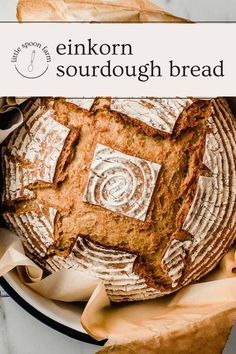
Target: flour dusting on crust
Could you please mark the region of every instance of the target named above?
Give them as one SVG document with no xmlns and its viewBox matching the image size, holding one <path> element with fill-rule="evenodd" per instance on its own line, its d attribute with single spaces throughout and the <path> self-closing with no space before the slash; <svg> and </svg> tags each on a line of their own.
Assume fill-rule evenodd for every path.
<svg viewBox="0 0 236 354">
<path fill-rule="evenodd" d="M 164 257 L 162 259 L 162 265 L 163 265 L 172 281 L 172 287 L 175 288 L 179 283 L 180 278 L 181 278 L 186 265 L 186 253 L 189 249 L 191 245 L 192 241 L 185 241 L 183 242 L 176 239 L 175 239 L 173 240 L 172 240 L 165 253 Z"/>
<path fill-rule="evenodd" d="M 169 98 L 163 99 L 152 98 L 148 99 L 138 99 L 135 98 L 131 99 L 112 99 L 111 104 L 111 109 L 118 112 L 128 116 L 129 117 L 138 120 L 155 129 L 158 131 L 164 132 L 170 134 L 172 134 L 177 120 L 184 109 L 191 105 L 194 101 L 191 99 L 173 99 Z"/>
<path fill-rule="evenodd" d="M 124 154 L 99 143 L 96 147 L 88 179 L 88 182 L 84 196 L 84 200 L 95 205 L 101 206 L 112 211 L 119 212 L 126 216 L 135 218 L 144 221 L 146 217 L 161 166 L 159 164 L 148 161 L 132 156 Z"/>
<path fill-rule="evenodd" d="M 39 259 L 39 257 L 44 257 L 47 255 L 48 249 L 54 242 L 54 234 L 55 228 L 54 226 L 57 210 L 53 208 L 49 208 L 41 204 L 35 203 L 30 210 L 24 211 L 22 213 L 8 212 L 4 213 L 3 216 L 6 222 L 10 227 L 18 236 L 22 241 L 28 253 Z"/>
<path fill-rule="evenodd" d="M 230 113 L 224 100 L 219 99 L 213 102 L 212 114 L 208 121 L 209 134 L 207 135 L 204 158 L 204 163 L 212 173 L 212 177 L 200 176 L 197 191 L 193 202 L 184 224 L 182 228 L 193 235 L 193 242 L 190 248 L 189 253 L 191 257 L 191 264 L 188 274 L 184 280 L 184 285 L 193 279 L 198 279 L 204 271 L 205 274 L 215 267 L 216 263 L 224 254 L 234 241 L 235 236 L 236 214 L 235 210 L 236 206 L 236 134 L 234 118 Z"/>
<path fill-rule="evenodd" d="M 81 98 L 73 98 L 69 99 L 66 99 L 66 102 L 75 104 L 76 105 L 81 108 L 88 110 L 92 110 L 91 109 L 94 103 L 95 99 Z"/>
<path fill-rule="evenodd" d="M 26 187 L 37 182 L 53 183 L 56 172 L 56 169 L 67 139 L 70 133 L 70 129 L 56 121 L 54 118 L 55 111 L 49 108 L 46 112 L 40 105 L 37 110 L 27 120 L 25 124 L 12 135 L 6 147 L 10 153 L 11 158 L 7 156 L 7 160 L 11 159 L 15 159 L 16 168 L 17 168 L 18 183 L 16 183 L 16 189 L 20 191 L 20 183 L 22 183 L 24 187 Z M 23 197 L 25 193 L 32 196 L 26 188 L 20 192 L 14 194 L 16 196 L 8 196 L 10 200 L 15 199 L 19 197 Z M 12 169 L 12 161 L 7 162 L 5 157 L 5 165 Z M 9 186 L 12 182 L 12 177 L 7 176 Z"/>
<path fill-rule="evenodd" d="M 154 258 L 159 251 L 159 245 L 152 245 L 158 238 L 153 238 L 152 227 L 157 222 L 160 205 L 155 204 L 153 209 L 149 207 L 155 190 L 165 168 L 165 154 L 160 164 L 136 157 L 135 152 L 131 155 L 110 148 L 106 140 L 106 146 L 97 142 L 93 158 L 85 151 L 86 158 L 82 162 L 89 161 L 90 165 L 85 167 L 83 188 L 79 189 L 81 170 L 79 174 L 76 163 L 82 158 L 75 160 L 71 174 L 78 182 L 77 189 L 80 193 L 79 198 L 86 211 L 84 220 L 89 219 L 89 226 L 91 233 L 81 232 L 72 235 L 67 222 L 65 230 L 73 239 L 66 257 L 58 254 L 56 246 L 60 236 L 58 231 L 64 218 L 60 203 L 57 207 L 51 207 L 55 204 L 54 195 L 55 189 L 49 187 L 51 205 L 46 197 L 44 205 L 42 200 L 37 199 L 30 187 L 35 181 L 52 181 L 58 162 L 59 156 L 66 148 L 65 142 L 70 130 L 59 123 L 53 118 L 55 113 L 52 109 L 46 110 L 40 106 L 35 112 L 35 107 L 28 116 L 26 124 L 13 134 L 2 151 L 2 159 L 4 178 L 3 202 L 26 199 L 25 203 L 15 204 L 16 210 L 7 209 L 3 216 L 9 226 L 22 240 L 27 252 L 39 264 L 51 272 L 63 269 L 76 269 L 103 280 L 111 301 L 126 301 L 150 299 L 168 294 L 198 279 L 213 269 L 235 240 L 236 230 L 236 132 L 235 121 L 225 100 L 217 99 L 210 102 L 211 114 L 206 117 L 207 132 L 206 137 L 201 129 L 200 131 L 205 141 L 205 149 L 202 153 L 200 162 L 208 168 L 208 174 L 198 177 L 195 195 L 180 229 L 184 236 L 184 240 L 167 237 L 158 262 L 168 282 L 150 283 L 143 273 L 139 273 L 137 266 L 141 255 L 126 248 L 117 248 L 112 244 L 106 247 L 99 241 L 92 240 L 95 221 L 94 215 L 98 213 L 103 217 L 105 212 L 109 214 L 108 224 L 114 216 L 118 228 L 121 215 L 129 217 L 123 219 L 123 224 L 129 226 L 124 230 L 131 230 L 133 238 L 141 236 L 153 253 Z M 143 140 L 130 139 L 131 144 L 139 142 L 142 148 L 147 140 L 152 150 L 154 139 L 143 135 Z M 166 151 L 162 146 L 170 141 L 162 137 L 159 141 L 161 153 Z M 145 223 L 150 208 L 152 217 Z M 44 146 L 43 132 L 48 137 Z M 92 117 L 88 124 L 94 127 Z M 133 240 L 127 232 L 127 239 Z M 105 130 L 101 124 L 102 135 Z M 117 124 L 123 124 L 119 118 Z M 52 132 L 52 143 L 49 137 Z M 45 166 L 39 163 L 46 161 Z M 193 140 L 187 140 L 191 145 Z M 48 168 L 53 171 L 50 175 Z M 116 135 L 118 141 L 121 136 Z"/>
</svg>

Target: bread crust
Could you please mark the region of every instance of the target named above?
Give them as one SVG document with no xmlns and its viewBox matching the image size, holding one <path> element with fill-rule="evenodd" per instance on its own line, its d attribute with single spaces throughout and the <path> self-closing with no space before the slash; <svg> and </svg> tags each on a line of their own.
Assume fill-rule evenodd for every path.
<svg viewBox="0 0 236 354">
<path fill-rule="evenodd" d="M 4 205 L 4 217 L 9 226 L 22 238 L 30 255 L 41 265 L 50 271 L 73 267 L 103 280 L 111 300 L 118 301 L 149 299 L 173 292 L 199 278 L 213 269 L 235 240 L 236 218 L 235 186 L 236 160 L 236 131 L 235 120 L 225 99 L 207 101 L 195 100 L 177 115 L 171 134 L 158 134 L 154 137 L 134 122 L 135 116 L 124 120 L 120 113 L 110 110 L 111 100 L 99 98 L 94 102 L 89 112 L 79 101 L 70 104 L 64 99 L 41 99 L 39 114 L 29 106 L 30 114 L 25 124 L 30 135 L 20 134 L 22 127 L 3 146 L 5 189 L 15 181 L 15 176 L 8 171 L 8 152 L 13 166 L 23 165 L 27 174 L 42 156 L 48 161 L 55 161 L 54 174 L 48 183 L 36 179 L 34 185 L 25 185 L 35 194 L 30 198 L 25 194 L 22 199 L 14 197 Z M 39 231 L 31 232 L 26 240 L 22 228 L 30 228 L 32 220 L 43 218 L 43 209 L 48 216 L 50 209 L 54 216 L 50 235 L 52 242 L 45 241 Z M 56 160 L 50 160 L 55 151 L 50 148 L 51 137 L 43 146 L 34 127 L 41 122 L 51 136 L 50 129 L 54 130 L 54 146 L 60 146 L 60 152 Z M 137 205 L 143 201 L 144 187 L 148 191 L 147 212 L 141 217 L 136 217 Z M 131 185 L 133 189 L 131 200 L 120 208 L 119 204 L 124 196 L 131 191 Z M 152 164 L 159 170 L 155 180 L 149 178 Z M 35 158 L 27 154 L 27 146 L 38 152 Z M 38 244 L 30 251 L 30 238 L 37 239 Z M 105 149 L 102 155 L 96 155 L 96 147 Z M 155 181 L 155 186 L 150 190 L 150 181 Z M 86 187 L 89 192 L 89 198 L 85 199 Z M 26 136 L 28 145 L 24 141 Z"/>
</svg>

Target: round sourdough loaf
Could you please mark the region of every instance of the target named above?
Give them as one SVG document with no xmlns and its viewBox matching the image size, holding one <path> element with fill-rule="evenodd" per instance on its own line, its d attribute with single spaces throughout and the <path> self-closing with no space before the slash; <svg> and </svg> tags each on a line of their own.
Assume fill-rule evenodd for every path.
<svg viewBox="0 0 236 354">
<path fill-rule="evenodd" d="M 155 298 L 173 292 L 198 279 L 213 269 L 235 241 L 236 217 L 236 127 L 235 120 L 225 99 L 205 100 L 189 98 L 183 99 L 106 99 L 36 99 L 28 101 L 23 110 L 26 122 L 15 131 L 1 147 L 3 179 L 2 212 L 6 223 L 21 239 L 28 255 L 47 271 L 52 272 L 65 268 L 76 269 L 103 280 L 111 301 L 128 301 Z"/>
</svg>

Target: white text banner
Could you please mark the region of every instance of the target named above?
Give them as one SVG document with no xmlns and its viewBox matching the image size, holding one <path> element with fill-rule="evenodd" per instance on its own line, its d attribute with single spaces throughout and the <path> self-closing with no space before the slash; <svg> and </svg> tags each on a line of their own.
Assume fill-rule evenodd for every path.
<svg viewBox="0 0 236 354">
<path fill-rule="evenodd" d="M 173 97 L 198 96 L 202 97 L 223 96 L 236 96 L 236 51 L 232 40 L 236 35 L 236 23 L 162 24 L 158 23 L 138 24 L 41 23 L 0 23 L 0 29 L 1 37 L 0 96 L 48 96 L 81 97 L 107 96 L 120 97 Z"/>
</svg>

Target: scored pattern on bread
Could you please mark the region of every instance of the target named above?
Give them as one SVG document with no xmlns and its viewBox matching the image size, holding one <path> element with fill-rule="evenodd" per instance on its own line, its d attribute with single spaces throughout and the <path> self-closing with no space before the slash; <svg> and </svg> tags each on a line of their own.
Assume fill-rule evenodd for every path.
<svg viewBox="0 0 236 354">
<path fill-rule="evenodd" d="M 170 134 L 172 134 L 177 120 L 183 111 L 185 109 L 189 107 L 195 100 L 187 98 L 185 99 L 173 99 L 169 98 L 163 99 L 152 98 L 146 99 L 130 98 L 132 99 L 112 99 L 111 104 L 111 110 L 116 111 L 125 115 L 132 119 L 137 120 L 147 125 L 158 132 L 159 131 Z"/>
<path fill-rule="evenodd" d="M 189 248 L 192 243 L 191 241 L 185 241 L 183 242 L 176 239 L 173 239 L 166 251 L 164 256 L 162 259 L 162 263 L 163 265 L 166 269 L 168 274 L 172 281 L 172 286 L 173 288 L 177 286 L 186 266 L 186 255 L 189 250 Z"/>
<path fill-rule="evenodd" d="M 58 256 L 47 259 L 46 266 L 50 272 L 62 269 L 73 269 L 82 271 L 93 277 L 99 278 L 103 281 L 110 299 L 115 302 L 129 300 L 131 296 L 133 300 L 139 300 L 152 299 L 161 295 L 161 292 L 156 289 L 148 287 L 146 281 L 133 272 L 133 268 L 136 256 L 128 253 L 109 249 L 94 243 L 84 238 L 79 237 L 70 255 L 65 258 Z"/>
<path fill-rule="evenodd" d="M 12 147 L 12 143 L 16 140 L 22 128 L 20 127 L 13 132 L 7 145 L 8 146 L 1 146 L 1 160 L 3 177 L 3 187 L 1 199 L 3 203 L 10 202 L 15 200 L 28 199 L 34 198 L 35 193 L 26 187 L 34 181 L 33 175 L 36 171 L 35 168 L 31 169 L 27 166 L 24 166 L 21 161 L 18 161 L 17 157 L 12 154 L 12 150 L 8 151 L 7 147 Z M 40 98 L 35 100 L 29 100 L 22 109 L 22 113 L 25 121 L 35 114 L 38 109 L 41 102 Z"/>
<path fill-rule="evenodd" d="M 7 212 L 3 214 L 5 221 L 21 240 L 29 255 L 33 256 L 33 259 L 40 265 L 46 268 L 50 273 L 64 269 L 72 269 L 85 272 L 90 276 L 103 280 L 108 294 L 112 301 L 117 302 L 127 300 L 131 297 L 135 300 L 141 300 L 152 299 L 164 295 L 159 290 L 149 287 L 144 279 L 140 278 L 133 270 L 134 263 L 137 256 L 129 253 L 109 249 L 94 243 L 84 238 L 79 237 L 69 256 L 65 257 L 55 255 L 47 257 L 49 249 L 55 242 L 55 220 L 57 213 L 56 208 L 49 208 L 35 201 L 30 210 L 21 213 Z M 166 294 L 170 293 L 166 290 Z"/>
<path fill-rule="evenodd" d="M 119 152 L 101 144 L 97 144 L 91 166 L 87 184 L 84 196 L 84 200 L 95 205 L 101 206 L 112 211 L 119 212 L 126 216 L 135 218 L 144 221 L 149 207 L 161 166 L 158 164 Z"/>
<path fill-rule="evenodd" d="M 32 178 L 32 174 L 30 172 L 27 168 L 23 168 L 21 163 L 11 156 L 6 153 L 6 148 L 2 147 L 1 151 L 2 159 L 2 171 L 4 171 L 3 187 L 2 196 L 2 202 L 10 202 L 15 200 L 19 200 L 27 198 L 28 199 L 34 198 L 35 195 L 33 191 L 29 190 L 27 187 L 31 182 Z"/>
<path fill-rule="evenodd" d="M 78 98 L 73 98 L 69 99 L 66 99 L 66 102 L 71 103 L 72 103 L 83 109 L 85 109 L 89 111 L 90 111 L 94 103 L 95 99 Z"/>
<path fill-rule="evenodd" d="M 6 145 L 1 148 L 3 171 L 5 170 L 5 184 L 2 199 L 3 203 L 19 199 L 34 198 L 34 193 L 29 189 L 37 185 L 46 186 L 49 184 L 57 183 L 65 178 L 63 169 L 67 162 L 71 157 L 71 148 L 78 135 L 78 129 L 70 129 L 56 121 L 54 118 L 55 113 L 53 109 L 45 109 L 40 105 L 40 101 L 36 100 L 32 106 L 24 108 L 24 115 L 26 119 L 25 124 L 15 131 L 10 138 Z"/>
<path fill-rule="evenodd" d="M 4 219 L 9 226 L 17 235 L 22 241 L 28 253 L 36 257 L 36 259 L 39 257 L 44 257 L 47 255 L 48 249 L 54 242 L 54 227 L 57 210 L 53 208 L 49 208 L 41 204 L 35 203 L 31 206 L 31 210 L 23 211 L 21 213 L 11 212 L 7 212 L 2 215 Z"/>
<path fill-rule="evenodd" d="M 41 99 L 39 98 L 35 98 L 37 99 L 29 99 L 29 100 L 25 102 L 24 106 L 22 108 L 22 113 L 24 117 L 24 121 L 25 121 L 29 118 L 34 114 L 41 104 Z M 14 136 L 14 133 L 13 134 Z"/>
<path fill-rule="evenodd" d="M 6 211 L 3 216 L 8 224 L 22 240 L 28 253 L 37 263 L 51 272 L 66 268 L 79 270 L 103 280 L 111 301 L 128 301 L 150 299 L 168 294 L 202 277 L 216 265 L 235 240 L 236 234 L 236 135 L 235 120 L 225 100 L 217 99 L 198 105 L 204 108 L 189 128 L 186 118 L 191 118 L 191 112 L 178 121 L 178 134 L 166 138 L 153 138 L 139 132 L 135 125 L 126 125 L 123 120 L 107 113 L 107 108 L 91 115 L 78 113 L 79 127 L 84 125 L 76 153 L 68 172 L 68 180 L 57 188 L 47 188 L 41 192 L 41 185 L 36 186 L 37 197 L 32 194 L 34 190 L 29 189 L 38 179 L 43 180 L 39 174 L 42 169 L 39 162 L 46 156 L 40 147 L 43 143 L 41 137 L 36 139 L 38 132 L 34 125 L 36 121 L 41 122 L 41 117 L 47 117 L 46 132 L 61 130 L 56 136 L 61 142 L 61 152 L 64 156 L 66 151 L 73 150 L 72 146 L 67 144 L 70 129 L 57 122 L 53 109 L 46 109 L 44 105 L 39 105 L 37 112 L 32 108 L 25 125 L 10 137 L 7 145 L 2 148 L 4 180 L 4 200 L 27 199 L 22 203 L 12 203 L 10 210 L 15 207 L 15 212 Z M 159 223 L 164 230 L 160 251 L 155 227 L 162 205 L 154 202 L 154 190 L 159 193 L 159 183 L 169 165 L 167 172 L 181 180 L 176 184 L 181 187 L 185 181 L 193 192 L 188 205 L 185 200 L 190 196 L 186 193 L 181 200 L 176 197 L 181 206 L 186 207 L 182 221 L 169 234 L 165 233 L 166 226 L 164 222 Z M 117 246 L 112 240 L 112 233 L 116 224 L 132 243 L 136 237 L 152 252 L 152 258 L 159 257 L 155 275 L 151 278 L 140 265 L 145 259 L 142 254 L 127 248 L 122 243 Z M 183 176 L 175 173 L 175 157 L 181 161 L 181 153 L 190 153 L 188 149 L 183 150 L 185 144 L 202 150 L 196 155 L 192 154 L 185 164 L 177 164 L 178 168 L 183 170 Z M 137 147 L 137 154 L 145 158 L 137 158 L 135 150 L 128 147 L 121 153 L 124 142 L 123 134 L 126 129 L 132 132 L 132 136 L 125 132 L 131 145 Z M 147 156 L 158 156 L 150 153 L 155 145 L 159 156 L 152 161 L 160 161 L 160 155 L 164 156 L 159 165 L 149 161 Z M 120 129 L 115 139 L 110 138 L 108 124 Z M 193 167 L 194 188 L 189 184 L 188 173 Z M 26 158 L 30 143 L 35 150 L 31 160 Z M 49 154 L 55 149 L 47 139 L 45 149 Z M 77 109 L 68 103 L 68 110 L 73 112 L 75 121 Z M 58 169 L 60 158 L 49 160 Z M 141 191 L 141 185 L 146 187 L 146 198 Z M 175 154 L 168 162 L 172 150 L 172 143 Z M 163 193 L 163 198 L 169 197 L 170 193 Z M 51 107 L 61 110 L 52 102 Z M 172 178 L 166 187 L 171 188 Z M 167 144 L 171 145 L 170 149 L 165 150 Z M 96 239 L 98 230 L 102 234 Z M 131 209 L 134 204 L 138 209 Z M 20 131 L 21 138 L 17 139 Z M 110 148 L 109 144 L 117 149 Z M 196 158 L 198 163 L 194 165 Z"/>
<path fill-rule="evenodd" d="M 214 268 L 218 261 L 235 240 L 236 226 L 236 140 L 235 118 L 232 115 L 225 101 L 221 99 L 217 99 L 213 104 L 211 117 L 208 120 L 209 133 L 206 140 L 204 163 L 212 173 L 212 177 L 200 177 L 198 183 L 198 188 L 195 197 L 183 226 L 183 228 L 193 235 L 193 242 L 189 250 L 191 261 L 188 271 L 188 273 L 182 283 L 186 284 L 193 280 L 197 279 Z"/>
<path fill-rule="evenodd" d="M 57 163 L 64 146 L 66 140 L 71 130 L 53 119 L 54 111 L 50 109 L 43 113 L 43 108 L 39 107 L 37 111 L 28 119 L 25 125 L 21 127 L 17 135 L 11 138 L 9 142 L 8 147 L 13 155 L 21 158 L 33 164 L 35 169 L 37 169 L 37 175 L 35 178 L 44 182 L 53 183 L 53 179 L 55 174 Z"/>
</svg>

